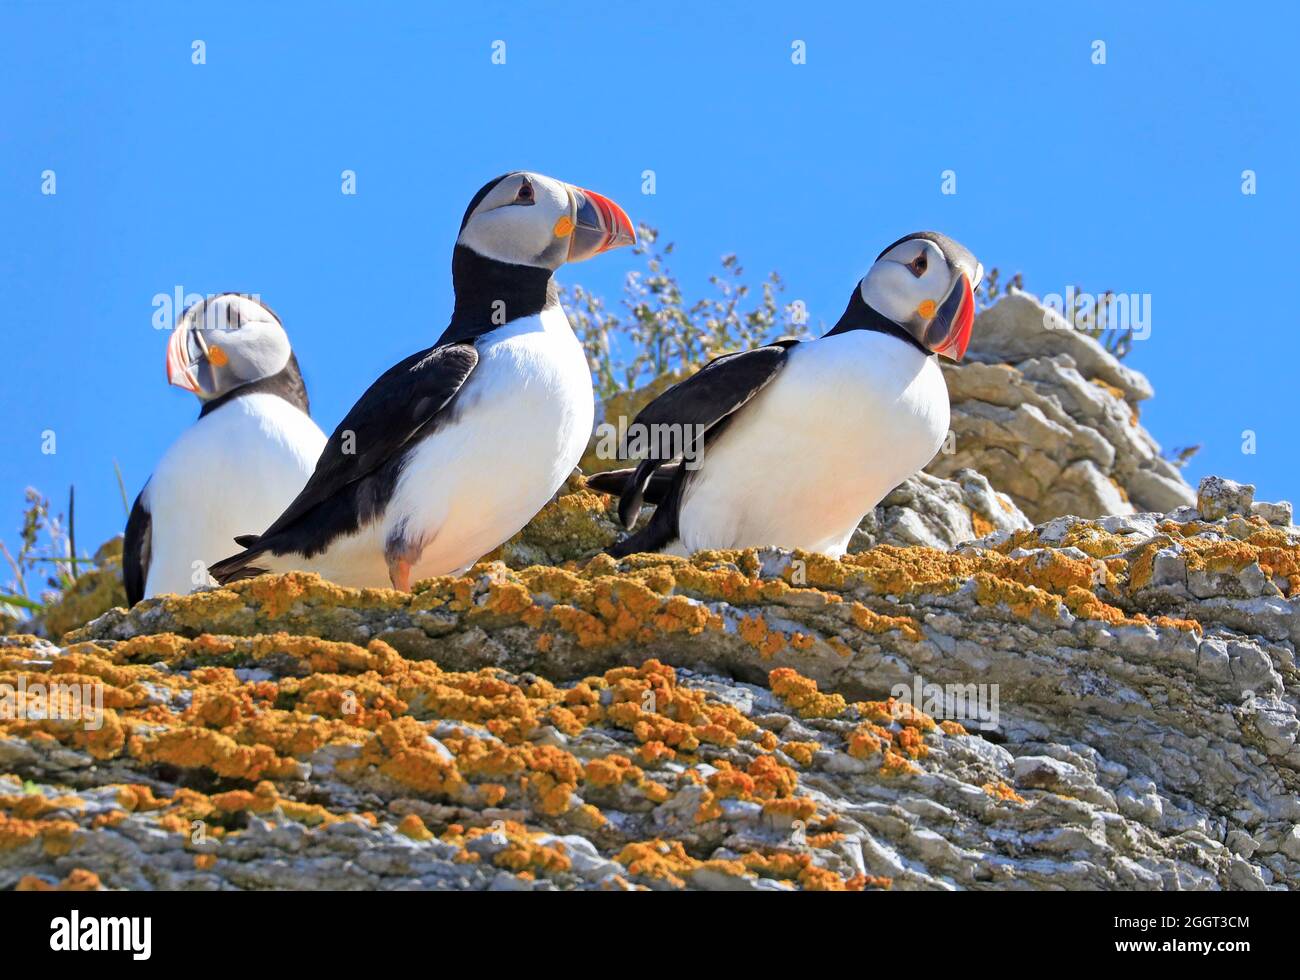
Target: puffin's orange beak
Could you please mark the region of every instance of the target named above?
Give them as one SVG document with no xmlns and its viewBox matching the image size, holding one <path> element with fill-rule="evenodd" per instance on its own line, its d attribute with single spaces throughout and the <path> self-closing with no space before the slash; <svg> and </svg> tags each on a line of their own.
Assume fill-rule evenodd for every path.
<svg viewBox="0 0 1300 980">
<path fill-rule="evenodd" d="M 567 262 L 581 261 L 611 249 L 636 243 L 635 229 L 626 212 L 612 200 L 595 192 L 567 185 L 573 205 L 573 215 L 569 230 L 570 244 Z"/>
<path fill-rule="evenodd" d="M 197 394 L 200 390 L 195 380 L 193 366 L 190 361 L 187 338 L 188 326 L 183 324 L 174 329 L 169 339 L 166 356 L 166 367 L 168 383 Z"/>
<path fill-rule="evenodd" d="M 933 352 L 954 361 L 959 361 L 964 357 L 970 338 L 973 324 L 975 303 L 971 284 L 966 274 L 959 272 L 947 295 L 939 306 L 925 331 L 925 345 Z"/>
</svg>

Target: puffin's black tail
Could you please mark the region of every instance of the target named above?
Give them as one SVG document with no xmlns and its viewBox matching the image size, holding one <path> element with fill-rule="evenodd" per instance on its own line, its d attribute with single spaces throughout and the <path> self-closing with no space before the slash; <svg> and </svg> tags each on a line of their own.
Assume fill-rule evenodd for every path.
<svg viewBox="0 0 1300 980">
<path fill-rule="evenodd" d="M 653 513 L 643 527 L 620 539 L 606 549 L 606 553 L 615 558 L 620 559 L 633 554 L 658 552 L 669 545 L 678 537 L 677 518 L 677 499 L 667 499 L 659 502 Z M 673 498 L 679 492 L 678 485 L 674 485 L 666 492 Z"/>
<path fill-rule="evenodd" d="M 246 549 L 240 553 L 224 559 L 209 566 L 209 572 L 218 583 L 223 585 L 264 574 L 269 570 L 249 564 L 268 549 L 262 545 L 260 536 L 253 534 L 236 536 L 235 543 Z"/>
<path fill-rule="evenodd" d="M 657 508 L 643 527 L 606 548 L 605 552 L 615 558 L 622 558 L 635 553 L 656 552 L 670 544 L 677 536 L 677 514 L 680 494 L 686 472 L 679 462 L 657 468 L 644 488 L 643 501 Z M 587 478 L 587 487 L 602 493 L 621 496 L 631 488 L 635 469 L 629 468 L 595 474 Z"/>
<path fill-rule="evenodd" d="M 586 478 L 587 488 L 613 496 L 621 496 L 629 487 L 635 468 L 629 468 L 596 473 Z M 653 473 L 644 491 L 644 503 L 657 506 L 662 503 L 671 489 L 680 469 L 680 464 L 670 464 L 659 468 Z"/>
<path fill-rule="evenodd" d="M 620 496 L 633 472 L 633 468 L 596 473 L 586 477 L 586 487 L 595 491 L 613 496 Z"/>
</svg>

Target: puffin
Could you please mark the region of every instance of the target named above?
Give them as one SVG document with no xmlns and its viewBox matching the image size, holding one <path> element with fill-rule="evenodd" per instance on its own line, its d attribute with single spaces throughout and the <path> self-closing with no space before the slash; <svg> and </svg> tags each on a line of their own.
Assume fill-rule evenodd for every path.
<svg viewBox="0 0 1300 980">
<path fill-rule="evenodd" d="M 593 429 L 594 395 L 585 353 L 560 304 L 553 275 L 560 266 L 636 242 L 632 223 L 618 204 L 599 194 L 532 171 L 513 171 L 489 181 L 470 199 L 452 252 L 453 309 L 449 324 L 433 345 L 398 362 L 371 385 L 335 429 L 301 493 L 260 533 L 235 539 L 245 550 L 211 566 L 212 577 L 223 584 L 266 572 L 311 571 L 342 586 L 410 589 L 414 581 L 445 574 L 459 574 L 514 535 L 554 496 L 580 460 Z"/>
<path fill-rule="evenodd" d="M 297 360 L 279 317 L 256 298 L 236 293 L 223 293 L 194 304 L 183 312 L 169 338 L 166 354 L 167 382 L 194 394 L 202 404 L 198 418 L 164 453 L 130 510 L 124 536 L 123 577 L 129 606 L 161 593 L 186 593 L 211 584 L 206 565 L 229 552 L 233 535 L 274 519 L 305 485 L 327 440 L 310 416 L 307 392 Z"/>
<path fill-rule="evenodd" d="M 844 314 L 822 338 L 805 341 L 783 339 L 755 349 L 716 357 L 692 376 L 665 390 L 638 414 L 629 432 L 674 432 L 673 458 L 647 456 L 631 468 L 599 473 L 587 479 L 590 488 L 619 497 L 619 515 L 625 527 L 632 528 L 644 503 L 656 505 L 646 525 L 607 549 L 615 557 L 655 551 L 685 556 L 702 549 L 737 549 L 769 546 L 842 556 L 862 518 L 893 488 L 925 466 L 942 446 L 950 423 L 949 395 L 937 358 L 961 361 L 969 342 L 982 266 L 967 248 L 945 235 L 924 230 L 904 236 L 884 249 L 851 293 Z"/>
</svg>

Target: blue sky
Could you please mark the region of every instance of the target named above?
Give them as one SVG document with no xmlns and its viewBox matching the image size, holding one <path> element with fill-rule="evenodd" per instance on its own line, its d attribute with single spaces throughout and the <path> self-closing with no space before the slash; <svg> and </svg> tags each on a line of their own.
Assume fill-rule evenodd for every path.
<svg viewBox="0 0 1300 980">
<path fill-rule="evenodd" d="M 754 278 L 776 268 L 816 322 L 836 320 L 851 287 L 883 245 L 912 229 L 939 228 L 968 244 L 988 266 L 1023 272 L 1031 292 L 1063 292 L 1068 284 L 1152 295 L 1152 334 L 1129 357 L 1157 388 L 1142 420 L 1166 447 L 1203 443 L 1188 478 L 1214 472 L 1258 484 L 1261 500 L 1300 496 L 1295 391 L 1297 159 L 1294 7 L 1186 3 L 928 4 L 609 3 L 119 3 L 0 0 L 0 290 L 4 298 L 0 451 L 0 537 L 13 544 L 26 485 L 61 500 L 77 485 L 79 542 L 91 549 L 124 523 L 112 462 L 118 459 L 133 497 L 163 450 L 198 413 L 193 397 L 164 383 L 164 334 L 151 325 L 157 293 L 257 292 L 281 315 L 303 363 L 317 419 L 328 432 L 377 373 L 438 337 L 450 310 L 449 256 L 466 200 L 491 175 L 526 166 L 603 192 L 678 243 L 674 267 L 688 286 L 702 290 L 721 253 L 737 251 Z M 614 299 L 636 259 L 625 250 L 561 273 Z M 342 170 L 357 172 L 357 195 L 340 194 Z M 1258 194 L 1241 194 L 1242 170 L 1257 171 Z M 957 195 L 940 194 L 940 173 L 957 172 Z M 657 172 L 657 194 L 641 195 L 642 170 Z M 56 171 L 57 195 L 40 193 L 44 170 Z M 792 41 L 806 42 L 807 64 L 791 64 Z M 206 65 L 191 64 L 192 41 L 206 42 Z M 1091 63 L 1093 41 L 1106 41 L 1106 65 Z M 506 64 L 491 63 L 493 41 L 506 41 Z M 1257 452 L 1242 453 L 1242 430 L 1256 432 Z M 43 432 L 55 432 L 57 452 L 42 453 Z"/>
</svg>

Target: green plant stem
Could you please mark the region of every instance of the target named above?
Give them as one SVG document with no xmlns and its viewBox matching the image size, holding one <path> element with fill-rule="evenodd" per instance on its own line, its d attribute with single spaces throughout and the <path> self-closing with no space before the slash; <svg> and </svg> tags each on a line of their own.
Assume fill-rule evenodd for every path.
<svg viewBox="0 0 1300 980">
<path fill-rule="evenodd" d="M 71 575 L 73 582 L 77 577 L 77 554 L 75 538 L 75 485 L 70 485 L 69 492 L 69 509 L 68 520 L 69 546 Z"/>
<path fill-rule="evenodd" d="M 130 507 L 121 468 L 116 459 L 114 459 L 113 463 L 116 479 L 118 486 L 125 515 L 129 516 L 130 512 Z"/>
<path fill-rule="evenodd" d="M 7 589 L 3 589 L 0 593 L 0 605 L 8 605 L 33 611 L 41 611 L 45 608 L 43 604 Z"/>
</svg>

